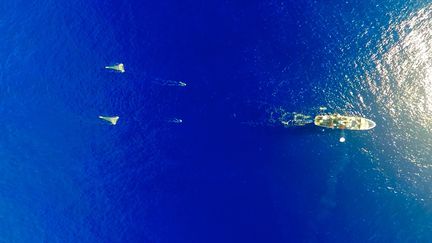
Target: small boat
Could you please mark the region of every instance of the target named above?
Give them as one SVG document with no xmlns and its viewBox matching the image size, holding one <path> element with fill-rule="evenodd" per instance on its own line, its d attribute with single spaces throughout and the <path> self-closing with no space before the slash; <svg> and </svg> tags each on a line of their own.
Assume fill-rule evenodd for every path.
<svg viewBox="0 0 432 243">
<path fill-rule="evenodd" d="M 105 67 L 105 69 L 113 70 L 114 71 L 124 73 L 125 71 L 124 65 L 123 63 L 119 63 L 119 64 L 108 66 Z"/>
<path fill-rule="evenodd" d="M 105 116 L 99 116 L 99 118 L 108 122 L 112 124 L 110 125 L 116 125 L 119 118 L 119 116 L 111 116 L 113 117 Z"/>
<path fill-rule="evenodd" d="M 314 120 L 314 124 L 321 127 L 329 128 L 333 129 L 360 130 L 368 130 L 372 129 L 376 126 L 375 122 L 369 119 L 361 117 L 355 116 L 346 116 L 338 114 L 323 114 L 321 115 L 317 115 Z"/>
</svg>

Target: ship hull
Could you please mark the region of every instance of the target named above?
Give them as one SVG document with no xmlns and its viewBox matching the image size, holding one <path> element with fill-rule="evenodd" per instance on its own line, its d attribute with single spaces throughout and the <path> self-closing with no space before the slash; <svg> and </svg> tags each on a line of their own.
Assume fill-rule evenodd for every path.
<svg viewBox="0 0 432 243">
<path fill-rule="evenodd" d="M 320 115 L 316 116 L 314 120 L 314 124 L 318 126 L 332 129 L 351 130 L 368 130 L 372 129 L 376 126 L 375 122 L 369 119 L 361 117 L 353 116 L 345 116 L 337 114 L 326 114 L 324 115 Z"/>
</svg>

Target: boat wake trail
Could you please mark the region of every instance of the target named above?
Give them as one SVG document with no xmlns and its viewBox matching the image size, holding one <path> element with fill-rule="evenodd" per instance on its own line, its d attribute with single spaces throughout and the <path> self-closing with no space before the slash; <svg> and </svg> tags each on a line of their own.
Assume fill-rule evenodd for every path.
<svg viewBox="0 0 432 243">
<path fill-rule="evenodd" d="M 313 118 L 311 115 L 307 115 L 297 112 L 290 112 L 281 107 L 273 107 L 265 109 L 264 116 L 253 121 L 247 121 L 241 123 L 253 126 L 274 126 L 293 127 L 302 126 L 313 123 Z"/>
</svg>

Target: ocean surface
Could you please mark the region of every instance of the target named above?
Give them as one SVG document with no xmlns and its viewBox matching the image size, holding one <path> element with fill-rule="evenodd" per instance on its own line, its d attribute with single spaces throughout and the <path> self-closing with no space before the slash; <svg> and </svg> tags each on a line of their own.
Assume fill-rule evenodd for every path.
<svg viewBox="0 0 432 243">
<path fill-rule="evenodd" d="M 4 0 L 0 2 L 0 115 L 0 242 L 225 242 L 432 242 L 432 2 L 421 0 L 305 0 L 279 1 L 178 0 L 38 1 Z M 284 127 L 277 121 L 282 116 L 296 112 L 314 116 L 323 105 L 328 111 L 367 117 L 378 123 L 375 129 L 366 132 L 326 130 L 310 125 L 299 127 Z M 116 73 L 103 67 L 124 62 L 126 73 Z M 101 115 L 121 117 L 115 127 L 97 117 Z M 338 142 L 343 135 L 345 143 Z"/>
</svg>

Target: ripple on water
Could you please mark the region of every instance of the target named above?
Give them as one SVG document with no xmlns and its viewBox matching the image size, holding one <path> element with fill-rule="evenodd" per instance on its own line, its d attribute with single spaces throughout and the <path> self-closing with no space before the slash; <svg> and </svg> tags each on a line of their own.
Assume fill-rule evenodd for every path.
<svg viewBox="0 0 432 243">
<path fill-rule="evenodd" d="M 375 134 L 374 142 L 391 162 L 391 166 L 397 171 L 398 177 L 404 178 L 412 186 L 423 191 L 422 195 L 429 195 L 430 191 L 426 185 L 432 180 L 432 115 L 432 36 L 432 4 L 410 15 L 405 21 L 395 21 L 383 32 L 381 41 L 376 51 L 368 53 L 369 60 L 363 61 L 358 61 L 357 65 L 362 72 L 355 78 L 360 85 L 372 95 L 372 103 L 377 108 L 378 122 L 382 124 L 378 129 L 383 130 Z"/>
</svg>

